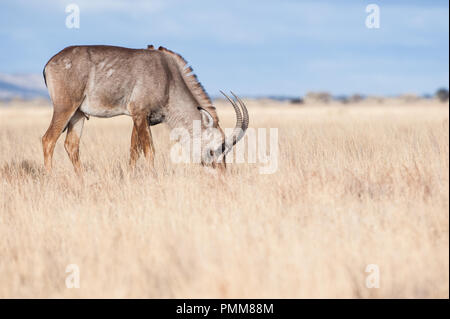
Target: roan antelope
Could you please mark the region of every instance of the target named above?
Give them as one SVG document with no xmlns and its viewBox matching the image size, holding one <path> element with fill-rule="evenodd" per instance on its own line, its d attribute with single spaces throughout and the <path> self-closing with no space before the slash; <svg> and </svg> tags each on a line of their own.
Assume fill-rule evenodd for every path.
<svg viewBox="0 0 450 319">
<path fill-rule="evenodd" d="M 147 49 L 132 49 L 120 47 L 96 45 L 92 46 L 73 46 L 65 48 L 50 59 L 45 66 L 43 74 L 53 105 L 53 116 L 49 127 L 42 139 L 45 166 L 47 170 L 51 170 L 54 147 L 59 136 L 67 129 L 67 133 L 64 145 L 76 172 L 82 171 L 79 156 L 79 144 L 85 119 L 91 116 L 108 118 L 119 115 L 130 115 L 134 124 L 131 138 L 130 157 L 130 164 L 133 168 L 142 150 L 151 168 L 154 169 L 154 149 L 150 126 L 165 122 L 172 128 L 183 127 L 192 133 L 192 124 L 195 119 L 201 121 L 201 131 L 215 129 L 221 133 L 201 152 L 202 164 L 225 168 L 225 155 L 244 135 L 249 123 L 248 112 L 243 102 L 236 96 L 234 100 L 225 95 L 234 108 L 237 117 L 235 129 L 230 137 L 226 138 L 220 126 L 218 117 L 209 97 L 184 59 L 179 55 L 163 47 L 156 49 L 149 45 Z"/>
</svg>

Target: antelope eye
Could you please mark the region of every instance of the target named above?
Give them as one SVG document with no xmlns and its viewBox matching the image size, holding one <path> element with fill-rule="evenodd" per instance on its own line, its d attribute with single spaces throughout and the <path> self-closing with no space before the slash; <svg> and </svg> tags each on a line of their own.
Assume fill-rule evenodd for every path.
<svg viewBox="0 0 450 319">
<path fill-rule="evenodd" d="M 214 151 L 213 150 L 209 150 L 209 153 L 212 158 L 214 155 Z"/>
</svg>

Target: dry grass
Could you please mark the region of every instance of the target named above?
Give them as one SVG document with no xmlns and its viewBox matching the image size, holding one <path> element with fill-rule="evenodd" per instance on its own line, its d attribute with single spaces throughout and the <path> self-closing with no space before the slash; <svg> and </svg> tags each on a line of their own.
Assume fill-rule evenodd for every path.
<svg viewBox="0 0 450 319">
<path fill-rule="evenodd" d="M 92 119 L 86 123 L 80 154 L 86 171 L 82 181 L 76 178 L 60 138 L 54 155 L 55 171 L 51 176 L 44 174 L 40 140 L 50 120 L 51 110 L 47 108 L 0 108 L 0 297 L 295 297 L 371 298 L 376 297 L 449 297 L 449 105 L 321 107 L 259 106 L 254 102 L 249 105 L 252 127 L 279 127 L 279 171 L 272 175 L 258 175 L 258 164 L 237 164 L 230 168 L 224 181 L 217 180 L 196 165 L 173 165 L 169 159 L 168 131 L 163 125 L 153 129 L 157 153 L 158 181 L 151 178 L 142 159 L 136 172 L 130 173 L 127 166 L 132 121 L 126 117 L 105 120 Z M 67 264 L 76 264 L 80 267 L 81 289 L 68 289 L 65 285 Z M 380 289 L 368 289 L 365 285 L 367 264 L 378 264 L 380 271 Z M 231 107 L 218 104 L 219 114 L 226 127 L 233 126 Z"/>
</svg>

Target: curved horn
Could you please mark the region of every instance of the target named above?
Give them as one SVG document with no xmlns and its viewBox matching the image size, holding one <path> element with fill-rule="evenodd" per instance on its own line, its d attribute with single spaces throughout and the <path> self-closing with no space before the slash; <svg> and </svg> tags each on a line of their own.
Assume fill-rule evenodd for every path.
<svg viewBox="0 0 450 319">
<path fill-rule="evenodd" d="M 211 114 L 206 110 L 201 107 L 198 107 L 198 110 L 202 113 L 202 117 L 206 118 L 206 120 L 204 122 L 206 127 L 212 127 L 214 123 L 214 120 Z"/>
<path fill-rule="evenodd" d="M 249 118 L 247 109 L 245 105 L 240 98 L 238 98 L 232 91 L 231 93 L 236 99 L 239 104 L 238 106 L 235 101 L 228 97 L 224 92 L 220 91 L 227 99 L 232 105 L 235 111 L 236 115 L 236 124 L 233 132 L 230 138 L 226 138 L 224 147 L 221 148 L 220 151 L 222 154 L 222 156 L 226 155 L 239 140 L 245 135 L 245 131 L 247 130 L 249 122 Z M 240 106 L 242 108 L 242 114 L 239 107 Z M 244 118 L 241 117 L 243 112 Z"/>
<path fill-rule="evenodd" d="M 243 116 L 243 120 L 242 129 L 244 132 L 247 130 L 249 122 L 249 116 L 248 111 L 245 105 L 241 99 L 231 91 L 230 91 L 231 93 L 236 99 L 240 105 L 242 109 Z"/>
</svg>

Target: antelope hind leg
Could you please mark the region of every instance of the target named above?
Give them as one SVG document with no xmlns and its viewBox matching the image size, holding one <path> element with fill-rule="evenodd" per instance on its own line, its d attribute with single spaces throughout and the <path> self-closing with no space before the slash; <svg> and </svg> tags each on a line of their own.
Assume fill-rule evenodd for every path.
<svg viewBox="0 0 450 319">
<path fill-rule="evenodd" d="M 52 168 L 52 159 L 55 145 L 57 140 L 63 131 L 73 114 L 73 111 L 67 112 L 58 112 L 54 110 L 51 122 L 47 130 L 42 139 L 43 150 L 44 158 L 44 163 L 47 171 L 50 172 Z"/>
<path fill-rule="evenodd" d="M 79 145 L 81 137 L 84 124 L 85 116 L 82 112 L 78 110 L 70 119 L 67 128 L 67 133 L 64 145 L 66 151 L 74 167 L 76 173 L 80 175 L 81 173 L 81 165 L 79 157 Z"/>
</svg>

